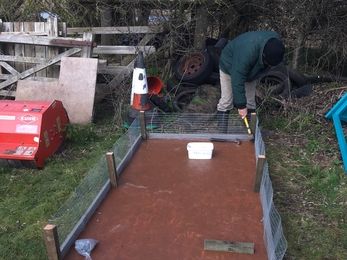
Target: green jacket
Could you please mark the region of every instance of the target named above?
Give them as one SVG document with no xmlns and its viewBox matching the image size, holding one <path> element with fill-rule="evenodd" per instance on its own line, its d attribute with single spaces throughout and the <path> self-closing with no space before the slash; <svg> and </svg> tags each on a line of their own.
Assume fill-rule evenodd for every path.
<svg viewBox="0 0 347 260">
<path fill-rule="evenodd" d="M 244 83 L 255 80 L 260 72 L 268 72 L 268 67 L 264 65 L 262 56 L 264 47 L 267 41 L 271 38 L 276 38 L 282 41 L 281 37 L 278 33 L 270 31 L 254 31 L 244 33 L 229 42 L 224 48 L 220 57 L 219 68 L 225 73 L 231 75 L 232 79 L 233 101 L 234 106 L 239 109 L 247 108 L 246 107 L 247 100 L 246 100 Z"/>
</svg>

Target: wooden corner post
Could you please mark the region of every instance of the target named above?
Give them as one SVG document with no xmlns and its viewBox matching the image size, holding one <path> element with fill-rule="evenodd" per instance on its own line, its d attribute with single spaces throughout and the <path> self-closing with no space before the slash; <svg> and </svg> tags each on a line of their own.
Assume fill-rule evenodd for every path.
<svg viewBox="0 0 347 260">
<path fill-rule="evenodd" d="M 146 124 L 145 111 L 140 111 L 140 119 L 141 133 L 142 139 L 145 140 L 147 139 L 146 126 Z"/>
<path fill-rule="evenodd" d="M 260 187 L 262 180 L 264 168 L 265 160 L 265 155 L 259 155 L 258 158 L 258 160 L 256 168 L 256 174 L 254 188 L 254 192 L 258 192 L 260 191 Z"/>
<path fill-rule="evenodd" d="M 255 135 L 256 125 L 256 113 L 251 113 L 250 124 L 249 124 L 251 132 L 252 133 Z"/>
<path fill-rule="evenodd" d="M 48 258 L 48 260 L 60 260 L 62 259 L 59 242 L 57 228 L 55 225 L 51 225 L 49 224 L 44 227 L 43 231 L 45 239 L 46 246 Z"/>
<path fill-rule="evenodd" d="M 115 161 L 114 157 L 114 153 L 112 152 L 108 152 L 106 155 L 107 165 L 110 179 L 111 187 L 116 188 L 118 187 L 118 178 L 117 174 Z"/>
</svg>

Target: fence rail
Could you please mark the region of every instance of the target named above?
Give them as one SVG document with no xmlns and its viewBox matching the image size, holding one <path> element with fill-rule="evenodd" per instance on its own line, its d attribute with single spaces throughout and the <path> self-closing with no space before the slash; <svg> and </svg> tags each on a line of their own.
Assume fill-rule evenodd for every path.
<svg viewBox="0 0 347 260">
<path fill-rule="evenodd" d="M 0 97 L 16 97 L 15 87 L 18 80 L 25 78 L 43 81 L 50 81 L 59 78 L 60 66 L 60 56 L 74 56 L 79 55 L 86 58 L 99 58 L 98 74 L 112 74 L 115 78 L 108 83 L 108 86 L 102 86 L 103 88 L 112 89 L 117 87 L 123 80 L 129 76 L 133 69 L 135 56 L 136 53 L 141 50 L 145 56 L 154 53 L 156 50 L 154 46 L 146 46 L 149 42 L 157 33 L 161 33 L 164 29 L 160 26 L 106 27 L 100 27 L 86 28 L 82 27 L 74 28 L 67 28 L 66 23 L 58 22 L 56 18 L 50 18 L 45 22 L 2 22 L 0 19 Z M 96 45 L 94 40 L 96 34 L 105 35 L 143 34 L 144 36 L 137 46 L 105 45 Z M 108 60 L 120 60 L 119 64 L 113 64 Z M 74 35 L 78 37 L 66 37 Z M 78 51 L 68 51 L 73 49 Z M 116 54 L 117 59 L 113 58 Z"/>
</svg>

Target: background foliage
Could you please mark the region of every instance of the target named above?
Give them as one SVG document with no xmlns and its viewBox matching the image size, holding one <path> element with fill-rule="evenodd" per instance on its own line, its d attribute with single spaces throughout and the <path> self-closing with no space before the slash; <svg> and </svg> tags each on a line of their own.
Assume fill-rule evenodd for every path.
<svg viewBox="0 0 347 260">
<path fill-rule="evenodd" d="M 106 0 L 96 1 L 61 0 L 57 1 L 49 0 L 1 0 L 0 5 L 0 18 L 4 21 L 38 21 L 44 19 L 39 15 L 44 12 L 53 15 L 58 16 L 61 21 L 67 22 L 68 27 L 125 26 L 146 25 L 161 21 L 166 29 L 162 36 L 170 45 L 167 53 L 171 57 L 179 51 L 185 51 L 193 46 L 195 40 L 195 47 L 199 46 L 204 48 L 204 42 L 199 45 L 196 42 L 206 38 L 213 38 L 217 39 L 223 37 L 231 39 L 246 31 L 253 30 L 275 30 L 282 35 L 288 49 L 288 65 L 294 68 L 299 68 L 306 72 L 325 70 L 339 75 L 346 74 L 346 42 L 347 2 L 339 0 L 256 0 L 252 1 L 242 0 L 227 1 L 223 0 L 209 1 L 169 0 L 127 1 L 123 0 L 113 1 Z M 202 36 L 192 34 L 197 27 Z M 207 17 L 206 22 L 200 18 Z"/>
</svg>

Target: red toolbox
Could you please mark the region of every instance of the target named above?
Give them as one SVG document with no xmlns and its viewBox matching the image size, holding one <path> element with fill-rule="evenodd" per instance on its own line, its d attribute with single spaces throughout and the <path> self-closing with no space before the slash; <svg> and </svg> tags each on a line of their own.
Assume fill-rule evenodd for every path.
<svg viewBox="0 0 347 260">
<path fill-rule="evenodd" d="M 61 101 L 55 100 L 52 102 L 30 101 L 0 100 L 0 164 L 13 167 L 27 167 L 42 168 L 44 164 L 45 159 L 53 155 L 64 143 L 66 135 L 66 127 L 69 122 L 68 115 Z"/>
</svg>

